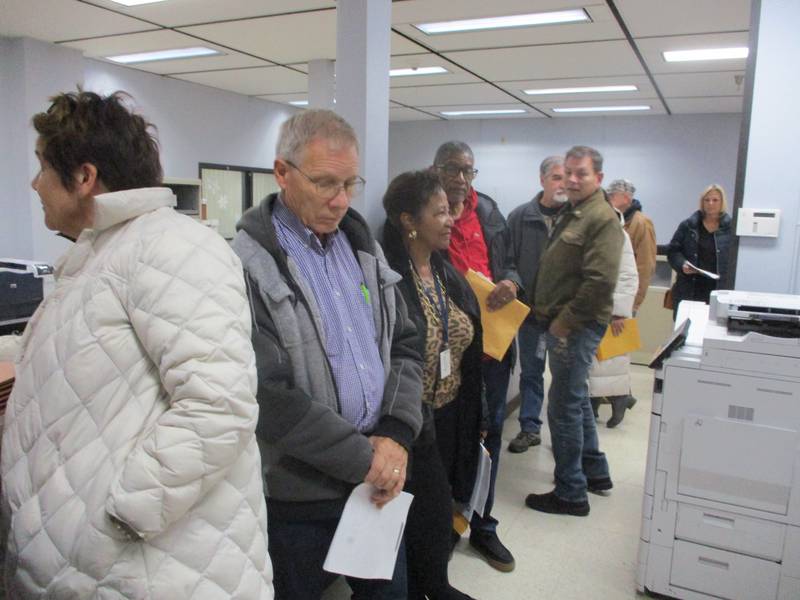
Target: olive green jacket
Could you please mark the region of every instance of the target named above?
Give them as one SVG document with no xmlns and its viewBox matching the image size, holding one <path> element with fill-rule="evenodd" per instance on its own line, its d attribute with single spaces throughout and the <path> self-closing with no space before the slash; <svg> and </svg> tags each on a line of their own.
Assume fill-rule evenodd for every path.
<svg viewBox="0 0 800 600">
<path fill-rule="evenodd" d="M 540 264 L 535 290 L 534 310 L 537 320 L 548 326 L 555 320 L 568 329 L 571 333 L 584 327 L 593 321 L 608 324 L 612 314 L 612 297 L 618 274 L 624 237 L 619 218 L 607 201 L 605 192 L 599 187 L 593 194 L 576 206 L 567 205 L 553 232 Z"/>
</svg>

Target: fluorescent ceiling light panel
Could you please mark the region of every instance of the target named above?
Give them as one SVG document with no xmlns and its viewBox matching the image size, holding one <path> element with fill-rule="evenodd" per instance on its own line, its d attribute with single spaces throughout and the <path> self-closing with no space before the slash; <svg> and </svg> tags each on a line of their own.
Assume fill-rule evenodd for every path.
<svg viewBox="0 0 800 600">
<path fill-rule="evenodd" d="M 216 55 L 221 55 L 222 52 L 206 47 L 192 47 L 188 48 L 184 48 L 129 54 L 106 57 L 111 61 L 123 64 L 127 64 L 156 61 L 201 57 Z"/>
<path fill-rule="evenodd" d="M 730 47 L 728 48 L 719 48 L 688 50 L 672 51 L 666 51 L 662 53 L 666 62 L 676 62 L 697 61 L 714 60 L 737 59 L 746 58 L 749 51 L 747 47 Z"/>
<path fill-rule="evenodd" d="M 558 24 L 590 21 L 588 14 L 582 9 L 568 10 L 485 18 L 441 22 L 425 23 L 414 26 L 428 35 L 458 32 L 508 28 L 524 27 L 540 25 Z"/>
<path fill-rule="evenodd" d="M 614 92 L 620 92 L 637 91 L 638 87 L 634 85 L 611 85 L 607 86 L 586 86 L 578 87 L 556 88 L 532 89 L 523 90 L 524 93 L 530 95 L 549 95 L 562 94 L 585 93 Z"/>
<path fill-rule="evenodd" d="M 390 77 L 414 76 L 417 75 L 428 75 L 445 73 L 449 72 L 446 69 L 440 66 L 433 66 L 429 67 L 407 68 L 390 69 Z"/>
<path fill-rule="evenodd" d="M 552 111 L 556 113 L 572 113 L 595 112 L 600 112 L 639 111 L 652 110 L 650 105 L 634 105 L 632 106 L 607 106 L 585 107 L 553 108 Z"/>
<path fill-rule="evenodd" d="M 112 2 L 126 6 L 135 6 L 153 3 L 162 2 L 166 0 L 111 0 Z"/>
<path fill-rule="evenodd" d="M 294 101 L 290 101 L 289 104 L 295 106 L 308 106 L 309 102 L 308 100 L 296 100 Z"/>
<path fill-rule="evenodd" d="M 500 110 L 475 110 L 453 111 L 441 111 L 440 114 L 444 116 L 460 116 L 483 115 L 493 115 L 516 114 L 526 113 L 525 109 L 504 109 Z"/>
</svg>

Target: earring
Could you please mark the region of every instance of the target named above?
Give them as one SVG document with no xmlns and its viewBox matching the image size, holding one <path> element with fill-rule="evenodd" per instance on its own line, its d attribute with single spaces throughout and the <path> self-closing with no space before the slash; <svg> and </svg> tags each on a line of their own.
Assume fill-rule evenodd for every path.
<svg viewBox="0 0 800 600">
<path fill-rule="evenodd" d="M 417 237 L 417 231 L 415 230 L 411 230 L 408 234 L 408 238 L 411 240 L 415 240 Z"/>
</svg>

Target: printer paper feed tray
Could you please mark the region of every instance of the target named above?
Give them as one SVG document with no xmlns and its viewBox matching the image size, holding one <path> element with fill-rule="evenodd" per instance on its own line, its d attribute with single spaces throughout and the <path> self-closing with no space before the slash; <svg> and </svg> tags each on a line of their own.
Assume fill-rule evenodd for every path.
<svg viewBox="0 0 800 600">
<path fill-rule="evenodd" d="M 683 433 L 678 480 L 678 494 L 784 515 L 788 514 L 790 495 L 793 483 L 794 465 L 798 444 L 798 433 L 793 430 L 695 414 L 687 414 L 683 422 Z"/>
</svg>

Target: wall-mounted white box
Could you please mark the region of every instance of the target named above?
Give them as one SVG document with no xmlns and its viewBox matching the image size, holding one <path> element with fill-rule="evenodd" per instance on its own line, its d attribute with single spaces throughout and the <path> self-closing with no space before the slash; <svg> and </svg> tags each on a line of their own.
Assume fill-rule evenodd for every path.
<svg viewBox="0 0 800 600">
<path fill-rule="evenodd" d="M 738 212 L 738 217 L 736 234 L 740 236 L 774 237 L 778 238 L 781 209 L 749 208 L 741 207 Z"/>
</svg>

